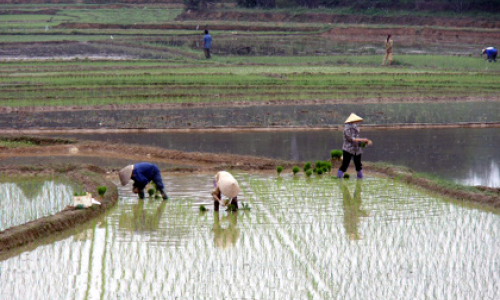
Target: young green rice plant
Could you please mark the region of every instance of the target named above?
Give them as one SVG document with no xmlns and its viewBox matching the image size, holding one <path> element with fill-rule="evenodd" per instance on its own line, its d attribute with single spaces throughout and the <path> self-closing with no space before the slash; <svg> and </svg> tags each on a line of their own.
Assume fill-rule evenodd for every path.
<svg viewBox="0 0 500 300">
<path fill-rule="evenodd" d="M 153 188 L 149 188 L 151 189 L 147 189 L 149 190 L 147 191 L 149 195 L 149 197 L 153 197 L 156 193 L 156 190 Z"/>
<path fill-rule="evenodd" d="M 282 173 L 283 169 L 283 167 L 281 166 L 277 166 L 276 170 L 278 175 L 280 175 Z"/>
<path fill-rule="evenodd" d="M 82 191 L 84 190 L 80 191 L 77 191 L 79 192 L 75 191 L 74 194 L 75 197 L 82 196 L 86 196 L 86 191 Z"/>
<path fill-rule="evenodd" d="M 102 197 L 103 197 L 107 190 L 107 187 L 105 186 L 99 186 L 97 189 L 98 194 Z"/>
<path fill-rule="evenodd" d="M 242 202 L 242 206 L 241 210 L 248 211 L 250 210 L 250 208 L 248 204 Z"/>
<path fill-rule="evenodd" d="M 205 212 L 209 210 L 203 205 L 200 205 L 199 209 L 201 212 Z"/>
<path fill-rule="evenodd" d="M 351 176 L 347 173 L 346 172 L 343 176 L 344 179 L 349 179 L 350 177 Z"/>
<path fill-rule="evenodd" d="M 311 164 L 310 162 L 306 162 L 303 167 L 303 171 L 306 172 L 310 169 L 311 169 Z"/>
<path fill-rule="evenodd" d="M 343 153 L 342 150 L 337 149 L 333 149 L 332 151 L 331 149 L 330 155 L 332 160 L 340 160 L 341 158 Z"/>
<path fill-rule="evenodd" d="M 305 174 L 306 174 L 307 177 L 310 177 L 312 175 L 313 171 L 310 169 L 308 169 Z"/>
<path fill-rule="evenodd" d="M 294 166 L 292 169 L 293 174 L 296 175 L 300 170 L 301 169 L 297 166 Z"/>
</svg>

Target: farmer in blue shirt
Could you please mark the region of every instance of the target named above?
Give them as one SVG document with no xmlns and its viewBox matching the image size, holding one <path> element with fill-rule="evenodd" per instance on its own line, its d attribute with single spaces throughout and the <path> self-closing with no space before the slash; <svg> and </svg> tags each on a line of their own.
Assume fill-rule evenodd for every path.
<svg viewBox="0 0 500 300">
<path fill-rule="evenodd" d="M 151 163 L 146 162 L 142 162 L 133 165 L 129 165 L 119 171 L 119 175 L 121 183 L 124 187 L 131 179 L 134 181 L 133 186 L 133 192 L 139 195 L 139 199 L 144 199 L 144 188 L 148 185 L 152 180 L 156 186 L 157 190 L 161 193 L 163 200 L 168 200 L 168 197 L 164 190 L 164 186 L 159 168 L 155 165 Z"/>
<path fill-rule="evenodd" d="M 493 47 L 489 47 L 482 49 L 481 57 L 484 53 L 485 54 L 487 55 L 487 59 L 490 63 L 493 59 L 494 62 L 496 62 L 496 58 L 498 54 L 498 50 Z"/>
<path fill-rule="evenodd" d="M 212 58 L 211 57 L 210 52 L 212 39 L 211 35 L 210 35 L 208 30 L 205 30 L 205 34 L 203 39 L 203 43 L 204 51 L 206 59 Z"/>
</svg>

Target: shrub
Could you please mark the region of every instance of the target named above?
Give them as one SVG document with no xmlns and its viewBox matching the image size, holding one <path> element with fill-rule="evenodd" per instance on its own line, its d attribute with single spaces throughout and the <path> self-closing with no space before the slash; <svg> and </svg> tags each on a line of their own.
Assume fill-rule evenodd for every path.
<svg viewBox="0 0 500 300">
<path fill-rule="evenodd" d="M 279 176 L 283 170 L 283 167 L 281 166 L 277 166 L 276 170 L 278 174 Z"/>
<path fill-rule="evenodd" d="M 102 197 L 103 197 L 107 190 L 107 187 L 105 186 L 99 186 L 97 189 L 98 194 Z"/>
<path fill-rule="evenodd" d="M 292 169 L 293 174 L 296 175 L 300 170 L 301 169 L 297 166 L 294 166 Z"/>
</svg>

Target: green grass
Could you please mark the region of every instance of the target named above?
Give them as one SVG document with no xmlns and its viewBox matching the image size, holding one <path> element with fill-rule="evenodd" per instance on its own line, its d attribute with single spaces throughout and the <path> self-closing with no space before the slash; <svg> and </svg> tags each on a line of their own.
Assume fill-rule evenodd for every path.
<svg viewBox="0 0 500 300">
<path fill-rule="evenodd" d="M 393 98 L 396 103 L 403 97 L 499 97 L 500 87 L 496 82 L 496 75 L 500 69 L 500 64 L 489 64 L 477 58 L 461 57 L 426 56 L 427 60 L 408 56 L 400 58 L 408 63 L 403 67 L 383 67 L 372 65 L 379 57 L 373 56 L 363 58 L 343 56 L 338 58 L 333 56 L 324 58 L 310 57 L 256 58 L 249 62 L 227 57 L 210 61 L 186 59 L 159 61 L 152 60 L 136 61 L 94 61 L 86 60 L 30 62 L 0 62 L 0 106 L 87 105 L 137 103 L 198 103 L 248 101 L 328 100 L 332 99 L 345 100 L 356 98 Z M 336 63 L 334 59 L 343 60 L 342 64 Z M 448 70 L 451 59 L 455 62 Z"/>
<path fill-rule="evenodd" d="M 29 141 L 12 141 L 0 140 L 0 148 L 13 148 L 30 147 L 35 146 L 35 144 Z"/>
</svg>

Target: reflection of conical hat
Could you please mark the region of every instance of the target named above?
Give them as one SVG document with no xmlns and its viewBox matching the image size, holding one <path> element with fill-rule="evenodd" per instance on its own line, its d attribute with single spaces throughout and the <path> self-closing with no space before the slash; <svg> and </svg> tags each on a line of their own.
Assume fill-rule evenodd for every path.
<svg viewBox="0 0 500 300">
<path fill-rule="evenodd" d="M 363 118 L 360 117 L 353 113 L 351 113 L 351 115 L 346 119 L 345 123 L 349 123 L 363 121 Z"/>
<path fill-rule="evenodd" d="M 119 176 L 121 184 L 124 186 L 130 181 L 132 175 L 133 169 L 133 165 L 128 165 L 119 171 Z"/>
<path fill-rule="evenodd" d="M 237 196 L 240 191 L 240 189 L 237 180 L 229 173 L 225 171 L 219 171 L 215 176 L 215 180 L 217 184 L 217 186 L 222 194 L 231 199 Z"/>
</svg>

